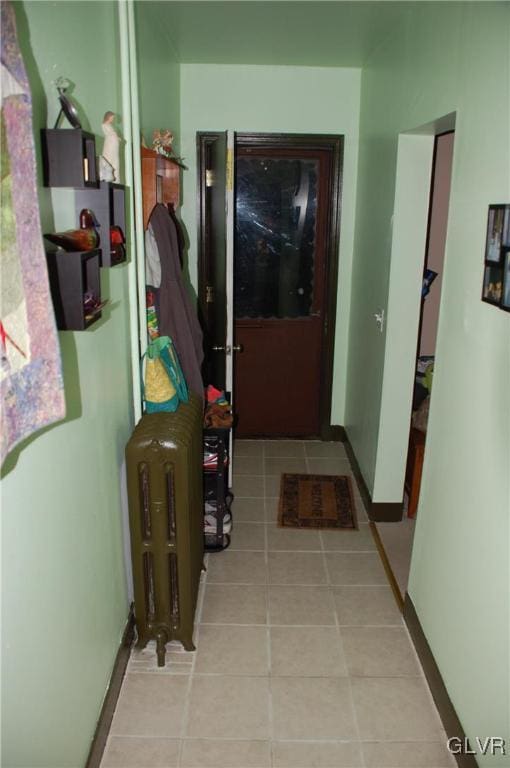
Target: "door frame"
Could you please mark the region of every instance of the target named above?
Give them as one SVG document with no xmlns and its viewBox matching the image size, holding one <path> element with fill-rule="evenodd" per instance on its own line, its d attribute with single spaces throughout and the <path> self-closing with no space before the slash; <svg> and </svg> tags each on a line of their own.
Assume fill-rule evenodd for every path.
<svg viewBox="0 0 510 768">
<path fill-rule="evenodd" d="M 322 351 L 319 381 L 319 430 L 321 439 L 326 440 L 338 439 L 338 429 L 331 425 L 331 416 L 334 352 L 337 309 L 342 180 L 344 141 L 343 135 L 320 134 L 265 133 L 237 132 L 235 146 L 240 147 L 260 146 L 275 149 L 289 147 L 301 150 L 328 150 L 332 156 L 332 170 L 329 188 L 330 207 L 327 214 L 325 261 L 325 283 L 324 312 L 321 343 Z M 208 253 L 207 240 L 208 235 L 207 228 L 206 177 L 208 148 L 219 136 L 220 132 L 197 132 L 197 166 L 198 298 L 201 308 L 205 309 L 205 273 Z"/>
</svg>

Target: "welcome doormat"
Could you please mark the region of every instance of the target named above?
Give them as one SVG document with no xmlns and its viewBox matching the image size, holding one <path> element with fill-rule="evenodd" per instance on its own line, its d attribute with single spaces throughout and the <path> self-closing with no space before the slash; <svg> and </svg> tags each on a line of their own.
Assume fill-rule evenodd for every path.
<svg viewBox="0 0 510 768">
<path fill-rule="evenodd" d="M 278 526 L 285 527 L 332 529 L 358 529 L 351 480 L 350 476 L 315 475 L 309 474 L 282 474 L 279 505 Z"/>
</svg>

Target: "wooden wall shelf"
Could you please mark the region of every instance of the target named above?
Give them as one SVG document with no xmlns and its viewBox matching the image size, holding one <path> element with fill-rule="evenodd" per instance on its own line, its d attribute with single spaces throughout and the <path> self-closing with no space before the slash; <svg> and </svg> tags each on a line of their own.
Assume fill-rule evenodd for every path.
<svg viewBox="0 0 510 768">
<path fill-rule="evenodd" d="M 50 251 L 46 253 L 50 286 L 58 330 L 85 330 L 101 317 L 101 311 L 96 311 L 90 316 L 85 313 L 84 300 L 86 292 L 92 293 L 99 301 L 101 295 L 100 280 L 100 253 L 99 249 L 83 252 L 68 252 L 61 249 L 54 251 Z"/>
<path fill-rule="evenodd" d="M 91 209 L 98 222 L 101 252 L 101 267 L 112 267 L 126 261 L 126 253 L 125 248 L 116 253 L 110 248 L 110 226 L 116 226 L 120 228 L 124 236 L 126 232 L 125 213 L 125 187 L 119 184 L 101 181 L 98 188 L 77 190 L 75 194 L 76 208 L 77 212 L 85 208 Z"/>
<path fill-rule="evenodd" d="M 152 150 L 141 147 L 142 178 L 143 218 L 144 230 L 148 227 L 149 218 L 156 203 L 171 204 L 176 208 L 180 205 L 180 166 L 172 160 Z"/>
<path fill-rule="evenodd" d="M 41 133 L 44 186 L 49 187 L 61 187 L 74 188 L 97 187 L 98 183 L 95 149 L 95 136 L 80 129 L 42 129 Z"/>
</svg>

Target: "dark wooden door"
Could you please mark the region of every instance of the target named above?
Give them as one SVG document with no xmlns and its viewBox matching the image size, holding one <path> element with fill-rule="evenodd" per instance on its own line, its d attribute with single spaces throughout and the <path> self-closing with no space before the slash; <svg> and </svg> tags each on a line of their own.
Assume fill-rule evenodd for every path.
<svg viewBox="0 0 510 768">
<path fill-rule="evenodd" d="M 326 369 L 325 340 L 327 298 L 328 252 L 332 250 L 330 234 L 335 201 L 332 197 L 334 166 L 333 154 L 329 149 L 286 146 L 251 145 L 238 145 L 236 157 L 236 205 L 234 278 L 235 343 L 244 350 L 235 357 L 236 414 L 238 419 L 236 435 L 240 437 L 275 436 L 319 436 L 321 432 L 321 378 Z"/>
<path fill-rule="evenodd" d="M 226 387 L 226 340 L 227 318 L 226 283 L 226 192 L 227 170 L 227 132 L 217 134 L 199 134 L 199 152 L 204 173 L 204 178 L 200 189 L 201 229 L 201 252 L 199 298 L 204 330 L 204 381 L 222 389 Z"/>
</svg>

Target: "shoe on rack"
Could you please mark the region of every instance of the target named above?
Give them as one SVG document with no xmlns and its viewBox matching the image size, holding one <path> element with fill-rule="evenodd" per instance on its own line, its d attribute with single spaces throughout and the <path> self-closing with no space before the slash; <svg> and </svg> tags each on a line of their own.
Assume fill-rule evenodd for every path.
<svg viewBox="0 0 510 768">
<path fill-rule="evenodd" d="M 214 514 L 206 513 L 204 517 L 204 531 L 206 535 L 216 534 L 218 527 L 218 521 Z M 232 527 L 232 518 L 230 514 L 226 513 L 223 518 L 223 534 L 230 533 Z"/>
<path fill-rule="evenodd" d="M 209 470 L 218 468 L 218 452 L 213 452 L 205 451 L 203 459 L 203 468 Z M 228 458 L 225 454 L 224 463 L 225 468 L 228 464 Z"/>
</svg>

